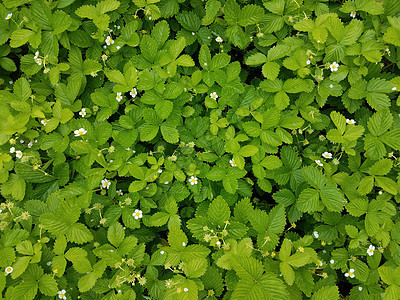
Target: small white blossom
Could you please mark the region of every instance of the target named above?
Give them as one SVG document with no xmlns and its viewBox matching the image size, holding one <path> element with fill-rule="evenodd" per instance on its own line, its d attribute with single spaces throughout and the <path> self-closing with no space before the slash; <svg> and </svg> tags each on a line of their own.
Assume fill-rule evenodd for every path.
<svg viewBox="0 0 400 300">
<path fill-rule="evenodd" d="M 315 160 L 315 162 L 317 165 L 322 167 L 323 166 L 323 162 L 322 164 L 320 160 Z"/>
<path fill-rule="evenodd" d="M 190 177 L 189 181 L 191 185 L 195 185 L 199 182 L 198 181 L 197 177 L 193 176 L 191 176 L 191 179 Z"/>
<path fill-rule="evenodd" d="M 35 60 L 38 65 L 42 65 L 43 61 L 41 58 L 39 58 L 35 59 Z"/>
<path fill-rule="evenodd" d="M 363 289 L 361 286 L 357 288 L 359 289 L 358 290 L 361 292 Z"/>
<path fill-rule="evenodd" d="M 306 62 L 307 65 L 310 65 L 311 63 L 310 59 L 309 61 L 308 59 Z"/>
<path fill-rule="evenodd" d="M 167 181 L 165 181 L 164 184 L 167 185 L 170 183 Z"/>
<path fill-rule="evenodd" d="M 111 183 L 108 179 L 104 179 L 101 181 L 102 187 L 103 188 L 109 189 L 109 188 L 111 184 Z"/>
<path fill-rule="evenodd" d="M 7 16 L 5 18 L 5 20 L 7 20 L 11 19 L 12 15 L 12 13 L 11 13 L 7 14 Z"/>
<path fill-rule="evenodd" d="M 84 128 L 80 128 L 80 129 L 74 131 L 75 137 L 81 136 L 87 133 L 87 132 Z"/>
<path fill-rule="evenodd" d="M 237 166 L 235 161 L 233 160 L 235 159 L 231 159 L 229 162 L 232 167 L 236 167 Z"/>
<path fill-rule="evenodd" d="M 320 43 L 320 40 L 317 40 L 317 43 Z"/>
<path fill-rule="evenodd" d="M 142 211 L 137 209 L 136 209 L 132 215 L 136 219 L 142 218 Z"/>
<path fill-rule="evenodd" d="M 223 41 L 223 39 L 222 38 L 218 36 L 215 40 L 219 43 L 222 43 Z"/>
<path fill-rule="evenodd" d="M 182 242 L 182 246 L 186 246 L 185 242 Z"/>
<path fill-rule="evenodd" d="M 333 89 L 331 88 L 335 87 L 331 84 L 329 86 L 329 88 Z"/>
<path fill-rule="evenodd" d="M 387 49 L 385 50 L 388 54 L 388 56 L 390 56 L 390 52 L 391 53 L 389 48 L 385 48 Z"/>
<path fill-rule="evenodd" d="M 334 264 L 334 260 L 332 258 L 330 261 L 330 264 Z"/>
<path fill-rule="evenodd" d="M 353 11 L 350 13 L 350 17 L 355 18 L 357 13 L 355 12 L 357 11 Z"/>
<path fill-rule="evenodd" d="M 137 92 L 136 88 L 133 88 L 129 93 L 131 97 L 135 98 L 137 96 Z"/>
<path fill-rule="evenodd" d="M 116 100 L 119 102 L 123 99 L 122 93 L 121 92 L 117 92 Z"/>
<path fill-rule="evenodd" d="M 28 148 L 32 148 L 33 144 L 34 144 L 34 142 L 32 139 L 27 145 Z"/>
<path fill-rule="evenodd" d="M 319 238 L 319 233 L 316 231 L 314 231 L 313 234 L 315 238 Z"/>
<path fill-rule="evenodd" d="M 322 152 L 322 157 L 329 159 L 333 158 L 332 157 L 332 154 L 328 152 L 324 152 L 323 154 Z"/>
<path fill-rule="evenodd" d="M 51 266 L 52 264 L 52 262 L 50 260 L 48 263 L 47 261 L 47 266 Z"/>
<path fill-rule="evenodd" d="M 79 114 L 81 117 L 85 117 L 86 113 L 86 109 L 84 108 L 82 108 L 79 113 Z"/>
<path fill-rule="evenodd" d="M 41 119 L 41 123 L 44 125 L 42 126 L 47 126 L 45 125 L 49 122 L 48 121 L 47 119 L 43 119 L 42 121 Z"/>
<path fill-rule="evenodd" d="M 35 60 L 38 59 L 39 55 L 39 51 L 36 51 L 35 54 L 34 58 Z"/>
<path fill-rule="evenodd" d="M 334 72 L 338 70 L 339 64 L 335 62 L 333 62 L 330 66 L 331 71 Z"/>
<path fill-rule="evenodd" d="M 356 121 L 353 119 L 346 119 L 346 123 L 350 125 L 356 124 Z"/>
<path fill-rule="evenodd" d="M 20 144 L 23 144 L 24 142 L 24 140 L 20 140 Z"/>
<path fill-rule="evenodd" d="M 192 32 L 192 35 L 195 35 L 195 32 Z"/>
<path fill-rule="evenodd" d="M 188 292 L 188 288 L 184 288 L 184 292 Z"/>
<path fill-rule="evenodd" d="M 22 159 L 23 153 L 20 151 L 16 151 L 15 154 L 16 152 L 16 157 L 20 159 L 21 157 Z"/>
<path fill-rule="evenodd" d="M 158 171 L 159 175 L 160 174 L 164 171 L 160 169 Z"/>
<path fill-rule="evenodd" d="M 355 270 L 354 269 L 350 269 L 348 273 L 347 271 L 345 274 L 345 278 L 346 277 L 354 278 L 355 277 L 354 272 Z"/>
<path fill-rule="evenodd" d="M 395 87 L 393 87 L 392 90 L 395 91 L 398 89 Z"/>
<path fill-rule="evenodd" d="M 58 295 L 59 299 L 61 299 L 65 300 L 66 298 L 65 293 L 66 295 L 66 291 L 64 289 L 60 291 L 58 291 Z"/>
<path fill-rule="evenodd" d="M 163 255 L 165 252 L 163 251 L 159 251 L 161 252 L 159 253 Z"/>
<path fill-rule="evenodd" d="M 379 191 L 378 194 L 381 195 L 384 193 L 381 191 Z"/>
<path fill-rule="evenodd" d="M 123 195 L 123 191 L 121 190 L 117 190 L 116 193 L 120 196 L 122 196 Z"/>
<path fill-rule="evenodd" d="M 116 46 L 116 48 L 118 51 L 121 47 L 120 46 Z"/>
<path fill-rule="evenodd" d="M 9 151 L 10 153 L 14 153 L 15 151 L 15 147 L 11 147 Z"/>
<path fill-rule="evenodd" d="M 113 44 L 114 44 L 114 40 L 110 37 L 112 36 L 107 36 L 107 38 L 105 40 L 106 44 L 109 46 Z"/>
<path fill-rule="evenodd" d="M 367 254 L 370 256 L 374 255 L 374 253 L 375 247 L 372 245 L 371 244 L 367 250 Z"/>
<path fill-rule="evenodd" d="M 10 265 L 9 267 L 6 267 L 5 270 L 6 273 L 9 274 L 13 271 L 13 269 Z"/>
<path fill-rule="evenodd" d="M 214 92 L 210 94 L 210 98 L 214 99 L 214 100 L 218 99 L 219 96 L 218 96 L 216 92 Z"/>
</svg>

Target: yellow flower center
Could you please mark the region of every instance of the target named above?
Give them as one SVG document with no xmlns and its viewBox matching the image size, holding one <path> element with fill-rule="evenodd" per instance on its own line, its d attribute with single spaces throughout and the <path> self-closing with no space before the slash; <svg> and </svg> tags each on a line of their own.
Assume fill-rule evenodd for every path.
<svg viewBox="0 0 400 300">
<path fill-rule="evenodd" d="M 136 212 L 136 216 L 139 216 L 141 214 L 138 212 Z"/>
<path fill-rule="evenodd" d="M 7 272 L 11 272 L 11 268 L 7 268 Z"/>
<path fill-rule="evenodd" d="M 66 295 L 62 293 L 61 292 L 60 297 L 64 297 Z"/>
</svg>

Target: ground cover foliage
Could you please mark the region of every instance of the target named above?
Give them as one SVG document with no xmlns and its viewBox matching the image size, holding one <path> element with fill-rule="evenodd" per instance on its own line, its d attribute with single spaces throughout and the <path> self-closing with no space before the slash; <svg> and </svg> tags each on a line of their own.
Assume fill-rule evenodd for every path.
<svg viewBox="0 0 400 300">
<path fill-rule="evenodd" d="M 350 0 L 346 1 L 276 0 L 252 1 L 226 0 L 113 0 L 91 1 L 67 0 L 2 0 L 0 6 L 0 231 L 0 290 L 5 299 L 280 299 L 400 299 L 400 251 L 399 190 L 400 110 L 399 91 L 400 2 L 396 0 Z"/>
</svg>

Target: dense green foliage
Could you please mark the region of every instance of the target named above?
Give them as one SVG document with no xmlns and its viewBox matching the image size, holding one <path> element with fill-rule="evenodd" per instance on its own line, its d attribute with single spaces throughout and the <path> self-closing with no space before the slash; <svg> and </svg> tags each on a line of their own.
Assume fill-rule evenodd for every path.
<svg viewBox="0 0 400 300">
<path fill-rule="evenodd" d="M 400 200 L 400 98 L 396 98 L 400 89 L 400 0 L 259 0 L 243 2 L 239 0 L 1 0 L 0 5 L 0 289 L 3 298 L 14 300 L 47 299 L 233 299 L 270 300 L 400 299 L 400 220 L 397 205 Z"/>
</svg>

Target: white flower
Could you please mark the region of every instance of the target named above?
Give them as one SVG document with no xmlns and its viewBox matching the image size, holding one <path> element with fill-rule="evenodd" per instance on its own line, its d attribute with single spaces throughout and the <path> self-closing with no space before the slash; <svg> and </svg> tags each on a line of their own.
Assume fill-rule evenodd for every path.
<svg viewBox="0 0 400 300">
<path fill-rule="evenodd" d="M 116 48 L 118 51 L 121 47 L 120 46 L 116 46 Z"/>
<path fill-rule="evenodd" d="M 6 267 L 5 270 L 6 273 L 9 274 L 13 271 L 13 269 L 10 265 L 9 267 Z"/>
<path fill-rule="evenodd" d="M 334 264 L 334 260 L 332 258 L 330 261 L 330 264 Z"/>
<path fill-rule="evenodd" d="M 60 291 L 58 291 L 58 295 L 59 299 L 64 299 L 65 300 L 66 298 L 65 293 L 66 295 L 66 291 L 64 289 Z"/>
<path fill-rule="evenodd" d="M 133 88 L 129 93 L 131 97 L 135 98 L 137 96 L 137 92 L 136 88 Z"/>
<path fill-rule="evenodd" d="M 47 126 L 45 125 L 49 122 L 48 121 L 47 119 L 43 119 L 42 121 L 41 119 L 41 123 L 44 125 L 42 126 Z"/>
<path fill-rule="evenodd" d="M 317 40 L 317 43 L 320 43 L 320 40 Z"/>
<path fill-rule="evenodd" d="M 398 89 L 395 87 L 393 87 L 392 90 L 395 91 Z"/>
<path fill-rule="evenodd" d="M 359 289 L 358 290 L 361 292 L 363 289 L 361 286 L 357 288 Z"/>
<path fill-rule="evenodd" d="M 15 147 L 11 147 L 9 151 L 10 153 L 14 153 L 15 151 Z"/>
<path fill-rule="evenodd" d="M 161 252 L 159 253 L 163 255 L 165 252 L 163 251 L 159 251 Z"/>
<path fill-rule="evenodd" d="M 234 160 L 235 159 L 231 159 L 229 162 L 232 167 L 236 167 L 237 166 Z"/>
<path fill-rule="evenodd" d="M 370 256 L 374 255 L 374 253 L 375 247 L 372 245 L 371 244 L 367 250 L 367 254 Z"/>
<path fill-rule="evenodd" d="M 121 92 L 117 92 L 117 93 L 116 99 L 119 103 L 123 98 L 121 94 Z"/>
<path fill-rule="evenodd" d="M 345 273 L 345 277 L 355 278 L 353 277 L 355 277 L 354 272 L 355 270 L 354 269 L 350 269 L 348 273 Z"/>
<path fill-rule="evenodd" d="M 105 179 L 104 178 L 101 182 L 102 186 L 102 188 L 107 188 L 108 190 L 111 184 L 111 182 L 109 180 Z"/>
<path fill-rule="evenodd" d="M 339 64 L 335 62 L 333 62 L 330 66 L 331 71 L 334 72 L 338 70 Z"/>
<path fill-rule="evenodd" d="M 214 92 L 210 94 L 210 98 L 211 98 L 215 100 L 219 97 L 216 92 Z"/>
<path fill-rule="evenodd" d="M 20 144 L 23 144 L 24 142 L 24 140 L 20 140 Z"/>
<path fill-rule="evenodd" d="M 85 108 L 82 108 L 79 113 L 79 114 L 81 117 L 85 117 L 86 113 L 86 112 Z"/>
<path fill-rule="evenodd" d="M 218 36 L 215 40 L 220 43 L 224 42 L 223 41 L 223 39 L 222 38 Z"/>
<path fill-rule="evenodd" d="M 41 58 L 39 58 L 35 59 L 35 60 L 38 65 L 42 65 L 42 61 L 43 62 Z"/>
<path fill-rule="evenodd" d="M 121 190 L 117 190 L 116 193 L 120 196 L 122 196 L 123 195 L 123 191 Z"/>
<path fill-rule="evenodd" d="M 35 54 L 34 58 L 35 60 L 38 59 L 39 55 L 39 51 L 36 51 Z"/>
<path fill-rule="evenodd" d="M 310 65 L 311 63 L 310 59 L 309 61 L 308 59 L 306 62 L 307 65 Z"/>
<path fill-rule="evenodd" d="M 322 164 L 320 160 L 315 160 L 315 162 L 317 165 L 322 167 L 323 166 L 323 162 Z"/>
<path fill-rule="evenodd" d="M 350 17 L 355 18 L 357 13 L 355 12 L 357 11 L 353 11 L 350 13 Z"/>
<path fill-rule="evenodd" d="M 80 128 L 80 129 L 74 131 L 75 137 L 81 136 L 87 133 L 87 132 L 84 128 Z"/>
<path fill-rule="evenodd" d="M 16 154 L 17 159 L 18 158 L 22 158 L 23 154 L 21 151 L 17 151 L 15 152 Z"/>
<path fill-rule="evenodd" d="M 313 234 L 315 238 L 319 238 L 319 233 L 316 231 L 314 231 Z"/>
<path fill-rule="evenodd" d="M 12 13 L 11 13 L 7 14 L 7 16 L 5 18 L 5 20 L 7 20 L 11 19 L 12 15 Z"/>
<path fill-rule="evenodd" d="M 1 214 L 2 210 L 0 207 L 0 212 Z"/>
<path fill-rule="evenodd" d="M 379 191 L 378 194 L 381 195 L 384 193 L 381 191 Z"/>
<path fill-rule="evenodd" d="M 323 262 L 321 261 L 320 260 L 318 265 L 321 266 L 323 265 Z"/>
<path fill-rule="evenodd" d="M 167 181 L 164 182 L 165 186 L 166 185 L 170 183 Z"/>
<path fill-rule="evenodd" d="M 218 240 L 216 243 L 217 246 L 220 246 L 221 244 L 220 240 L 219 242 Z"/>
<path fill-rule="evenodd" d="M 114 40 L 110 37 L 112 36 L 107 36 L 107 38 L 105 40 L 106 44 L 109 46 L 112 44 L 114 44 Z"/>
<path fill-rule="evenodd" d="M 27 148 L 31 148 L 33 146 L 34 142 L 33 140 L 29 142 L 27 146 L 29 147 Z"/>
<path fill-rule="evenodd" d="M 390 56 L 390 52 L 391 53 L 389 48 L 385 48 L 387 49 L 385 50 L 388 54 L 388 56 Z"/>
<path fill-rule="evenodd" d="M 195 185 L 199 182 L 196 181 L 198 181 L 197 177 L 193 176 L 191 176 L 191 179 L 190 177 L 189 181 L 191 185 Z"/>
<path fill-rule="evenodd" d="M 194 31 L 193 33 L 192 31 L 192 35 L 195 35 Z"/>
<path fill-rule="evenodd" d="M 329 88 L 333 89 L 331 88 L 335 87 L 331 84 L 329 86 Z"/>
<path fill-rule="evenodd" d="M 186 246 L 185 242 L 182 242 L 182 246 Z"/>
<path fill-rule="evenodd" d="M 184 288 L 184 292 L 188 292 L 188 288 Z"/>
<path fill-rule="evenodd" d="M 356 121 L 352 119 L 346 119 L 346 123 L 351 125 L 356 124 Z"/>
<path fill-rule="evenodd" d="M 48 263 L 47 261 L 47 266 L 51 266 L 52 264 L 52 262 L 50 260 Z"/>
<path fill-rule="evenodd" d="M 332 157 L 332 154 L 328 152 L 324 152 L 323 154 L 322 152 L 322 157 L 329 159 L 333 158 Z"/>
<path fill-rule="evenodd" d="M 136 209 L 132 215 L 136 219 L 142 218 L 142 211 L 137 209 Z"/>
</svg>

